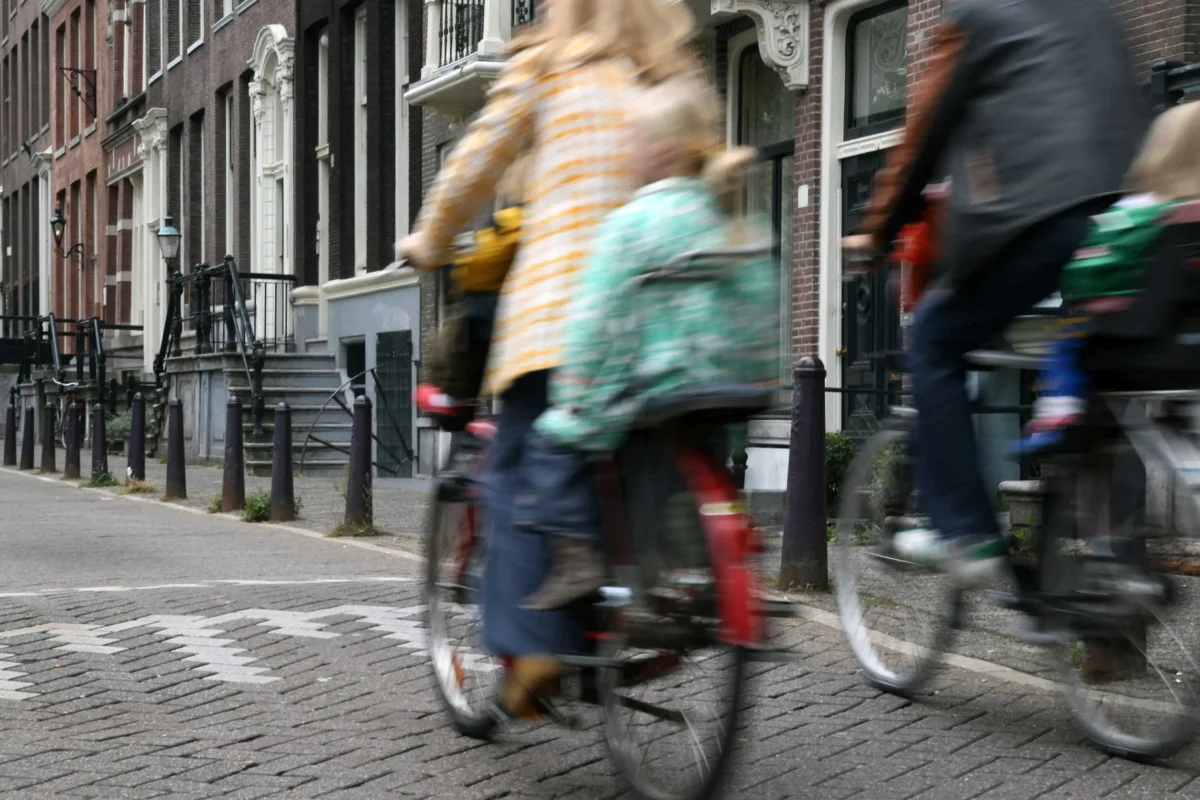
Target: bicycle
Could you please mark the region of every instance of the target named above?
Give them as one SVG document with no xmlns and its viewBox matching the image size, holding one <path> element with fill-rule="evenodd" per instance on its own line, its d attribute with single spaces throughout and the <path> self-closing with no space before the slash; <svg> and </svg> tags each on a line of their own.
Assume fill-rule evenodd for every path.
<svg viewBox="0 0 1200 800">
<path fill-rule="evenodd" d="M 1129 464 L 1141 461 L 1147 474 L 1173 474 L 1200 512 L 1200 431 L 1195 422 L 1200 405 L 1196 366 L 1200 361 L 1196 309 L 1200 307 L 1200 202 L 1177 209 L 1139 294 L 1125 311 L 1095 323 L 1085 365 L 1097 381 L 1097 393 L 1074 450 L 1042 461 L 1048 507 L 1031 553 L 1009 534 L 1007 561 L 1016 590 L 992 592 L 992 599 L 1026 620 L 1020 639 L 1048 648 L 1056 659 L 1056 682 L 1081 730 L 1101 750 L 1138 761 L 1170 757 L 1191 740 L 1200 721 L 1200 670 L 1189 626 L 1172 622 L 1188 589 L 1186 581 L 1164 574 L 1153 560 L 1154 540 L 1164 538 L 1150 527 L 1132 497 Z M 834 564 L 838 604 L 846 637 L 867 681 L 881 690 L 911 698 L 925 682 L 956 632 L 965 626 L 966 599 L 942 574 L 902 559 L 891 545 L 897 531 L 927 523 L 913 479 L 916 410 L 897 407 L 850 466 L 838 516 Z M 992 354 L 990 363 L 1037 369 L 1037 360 Z"/>
<path fill-rule="evenodd" d="M 560 705 L 575 702 L 599 706 L 607 749 L 635 797 L 659 800 L 701 800 L 715 795 L 729 766 L 751 658 L 773 659 L 766 643 L 766 618 L 785 613 L 760 600 L 751 557 L 762 548 L 722 458 L 711 445 L 715 432 L 772 406 L 774 390 L 740 385 L 697 386 L 647 403 L 623 451 L 597 465 L 611 571 L 609 582 L 588 602 L 587 651 L 557 656 L 570 672 L 558 698 L 538 698 L 540 711 L 554 722 L 576 724 Z M 456 728 L 466 736 L 488 739 L 498 722 L 489 709 L 505 661 L 480 646 L 480 589 L 484 568 L 485 513 L 480 501 L 480 483 L 495 429 L 490 421 L 440 414 L 438 420 L 455 433 L 446 470 L 438 477 L 428 530 L 426 595 L 429 655 L 439 695 Z M 711 257 L 730 258 L 730 250 L 685 255 L 648 279 L 679 279 L 674 267 Z"/>
<path fill-rule="evenodd" d="M 54 431 L 56 446 L 66 450 L 66 410 L 72 406 L 76 407 L 77 424 L 81 426 L 85 424 L 83 415 L 87 405 L 81 400 L 77 400 L 74 393 L 81 385 L 77 382 L 63 383 L 56 379 L 52 379 L 58 390 L 55 403 L 56 414 Z"/>
</svg>

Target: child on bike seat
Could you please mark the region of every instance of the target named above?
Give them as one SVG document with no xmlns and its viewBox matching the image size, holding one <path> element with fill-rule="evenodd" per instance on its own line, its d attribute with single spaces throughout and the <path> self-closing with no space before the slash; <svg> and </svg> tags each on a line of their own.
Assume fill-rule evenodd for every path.
<svg viewBox="0 0 1200 800">
<path fill-rule="evenodd" d="M 679 78 L 647 90 L 634 112 L 636 171 L 642 187 L 628 204 L 612 213 L 599 229 L 594 252 L 579 278 L 570 308 L 564 364 L 552 377 L 549 409 L 538 418 L 526 463 L 527 484 L 516 496 L 517 525 L 551 537 L 554 563 L 541 587 L 525 601 L 533 611 L 560 608 L 595 592 L 602 584 L 606 571 L 592 458 L 618 449 L 645 400 L 689 386 L 718 381 L 765 383 L 778 379 L 778 281 L 770 257 L 734 264 L 716 281 L 683 281 L 643 284 L 633 280 L 689 252 L 769 243 L 767 237 L 752 240 L 740 215 L 746 168 L 757 158 L 752 148 L 726 149 L 722 138 L 720 105 L 714 92 L 696 78 Z"/>
<path fill-rule="evenodd" d="M 509 169 L 498 188 L 503 207 L 492 215 L 492 224 L 475 232 L 472 247 L 457 258 L 451 269 L 451 288 L 443 325 L 433 345 L 428 368 L 428 383 L 417 388 L 418 402 L 424 412 L 449 416 L 459 414 L 478 397 L 486 365 L 499 294 L 508 271 L 514 260 L 521 231 L 522 207 L 527 158 L 521 158 Z"/>
<path fill-rule="evenodd" d="M 1200 196 L 1200 103 L 1190 103 L 1166 111 L 1155 120 L 1128 177 L 1130 193 L 1094 220 L 1091 232 L 1063 273 L 1061 284 L 1064 303 L 1072 310 L 1060 323 L 1039 379 L 1039 392 L 1031 422 L 1011 450 L 1018 455 L 1042 455 L 1071 448 L 1071 435 L 1085 414 L 1090 380 L 1079 364 L 1079 356 L 1094 314 L 1121 309 L 1140 288 L 1144 268 L 1170 209 L 1177 203 Z"/>
</svg>

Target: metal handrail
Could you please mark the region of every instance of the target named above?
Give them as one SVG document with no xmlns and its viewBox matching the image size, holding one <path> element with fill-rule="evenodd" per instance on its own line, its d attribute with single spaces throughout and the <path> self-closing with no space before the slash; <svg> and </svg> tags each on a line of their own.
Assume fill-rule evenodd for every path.
<svg viewBox="0 0 1200 800">
<path fill-rule="evenodd" d="M 265 360 L 265 347 L 261 340 L 257 338 L 241 288 L 241 279 L 233 255 L 226 255 L 223 261 L 227 291 L 225 309 L 227 328 L 235 337 L 235 341 L 244 366 L 251 391 L 251 410 L 253 425 L 253 435 L 257 440 L 262 438 L 262 420 L 265 409 L 265 402 L 262 386 L 262 372 Z M 232 308 L 227 300 L 233 296 Z"/>
<path fill-rule="evenodd" d="M 343 396 L 347 389 L 357 384 L 369 374 L 374 379 L 377 391 L 379 381 L 376 367 L 371 367 L 346 381 L 334 391 L 321 407 L 305 435 L 299 463 L 299 471 L 303 473 L 309 440 L 348 456 L 350 450 L 336 443 L 324 440 L 313 433 L 322 416 L 331 403 L 336 403 L 349 416 L 353 419 L 353 409 L 344 401 Z M 409 445 L 386 400 L 386 394 L 376 391 L 376 395 L 402 445 L 405 457 L 401 459 L 372 432 L 372 440 L 400 465 L 416 462 L 419 458 Z M 374 467 L 382 468 L 377 461 L 371 460 Z M 396 470 L 392 469 L 393 476 L 397 474 Z"/>
</svg>

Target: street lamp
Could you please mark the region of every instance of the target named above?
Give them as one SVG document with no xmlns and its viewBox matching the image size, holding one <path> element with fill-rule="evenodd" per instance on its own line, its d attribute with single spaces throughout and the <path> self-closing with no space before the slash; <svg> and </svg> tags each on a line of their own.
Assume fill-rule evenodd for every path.
<svg viewBox="0 0 1200 800">
<path fill-rule="evenodd" d="M 75 258 L 83 269 L 84 245 L 81 241 L 72 246 L 65 252 L 62 247 L 66 224 L 66 219 L 63 215 L 61 206 L 57 206 L 50 221 L 56 252 L 62 258 Z"/>
<path fill-rule="evenodd" d="M 159 229 L 157 235 L 158 243 L 163 259 L 173 265 L 179 255 L 182 237 L 180 231 L 174 227 L 172 216 L 165 216 L 163 225 Z"/>
</svg>

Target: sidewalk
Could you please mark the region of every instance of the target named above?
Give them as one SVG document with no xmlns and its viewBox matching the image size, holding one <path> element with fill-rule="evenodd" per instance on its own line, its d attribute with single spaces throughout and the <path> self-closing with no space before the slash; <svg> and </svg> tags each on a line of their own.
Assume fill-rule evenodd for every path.
<svg viewBox="0 0 1200 800">
<path fill-rule="evenodd" d="M 418 553 L 423 551 L 424 521 L 432 482 L 418 479 L 402 481 L 391 479 L 374 485 L 374 520 L 376 528 L 383 534 L 372 540 L 378 544 Z M 340 476 L 294 476 L 294 489 L 300 515 L 292 525 L 323 534 L 330 534 L 343 519 L 345 508 L 345 479 Z M 223 471 L 221 466 L 188 465 L 186 471 L 187 499 L 171 501 L 187 507 L 207 510 L 214 499 L 221 496 Z M 154 496 L 161 497 L 166 484 L 166 459 L 146 459 L 146 480 L 158 490 Z M 260 490 L 270 493 L 271 478 L 246 475 L 246 496 Z M 124 455 L 109 455 L 109 470 L 115 478 L 123 483 L 127 462 Z M 81 457 L 82 485 L 90 478 L 91 450 L 83 450 Z M 59 449 L 56 455 L 56 465 L 61 474 L 66 452 Z M 35 464 L 40 464 L 40 445 L 35 456 Z M 120 487 L 113 487 L 110 491 L 117 492 Z"/>
</svg>

